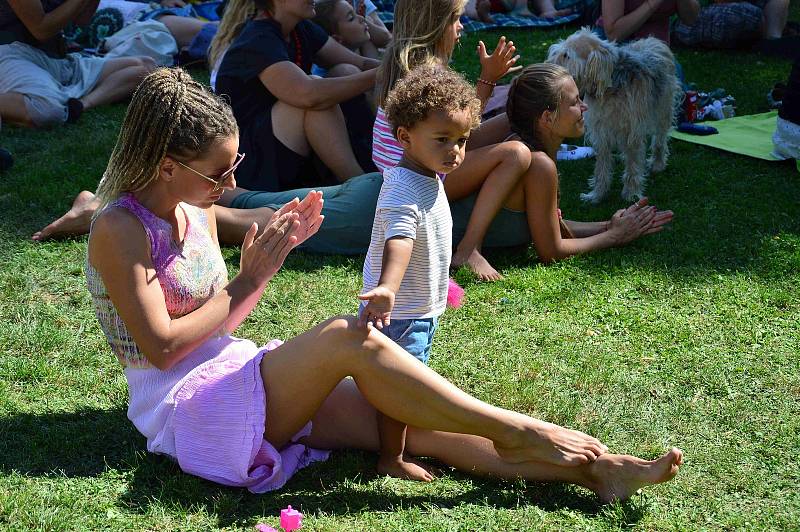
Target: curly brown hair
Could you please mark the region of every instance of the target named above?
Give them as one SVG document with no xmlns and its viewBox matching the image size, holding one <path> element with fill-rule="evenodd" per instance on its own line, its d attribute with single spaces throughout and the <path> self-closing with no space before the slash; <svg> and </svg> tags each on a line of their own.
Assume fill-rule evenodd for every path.
<svg viewBox="0 0 800 532">
<path fill-rule="evenodd" d="M 464 77 L 448 68 L 436 65 L 423 65 L 414 69 L 397 82 L 387 97 L 384 110 L 393 133 L 396 137 L 398 127 L 411 128 L 428 117 L 429 113 L 435 110 L 454 112 L 468 111 L 472 130 L 480 124 L 481 110 L 481 102 L 476 96 L 475 89 Z"/>
</svg>

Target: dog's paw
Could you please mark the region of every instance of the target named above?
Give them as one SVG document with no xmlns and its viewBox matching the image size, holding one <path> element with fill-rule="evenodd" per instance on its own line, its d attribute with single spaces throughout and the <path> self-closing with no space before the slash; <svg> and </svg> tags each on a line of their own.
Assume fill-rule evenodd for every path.
<svg viewBox="0 0 800 532">
<path fill-rule="evenodd" d="M 648 165 L 649 169 L 649 173 L 659 173 L 664 171 L 667 167 L 667 163 L 664 159 L 660 161 L 653 161 Z"/>
<path fill-rule="evenodd" d="M 621 195 L 624 200 L 630 203 L 638 201 L 645 196 L 641 190 L 625 187 L 624 186 Z"/>
<path fill-rule="evenodd" d="M 580 193 L 580 199 L 586 203 L 597 204 L 603 199 L 604 194 L 599 194 L 595 191 L 587 193 Z"/>
</svg>

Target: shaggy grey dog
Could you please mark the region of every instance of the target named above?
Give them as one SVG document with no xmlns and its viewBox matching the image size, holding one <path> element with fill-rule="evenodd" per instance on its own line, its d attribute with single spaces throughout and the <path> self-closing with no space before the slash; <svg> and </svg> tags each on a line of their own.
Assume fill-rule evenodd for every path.
<svg viewBox="0 0 800 532">
<path fill-rule="evenodd" d="M 673 55 L 666 44 L 652 37 L 621 45 L 600 39 L 586 27 L 550 47 L 547 61 L 565 67 L 574 78 L 588 108 L 585 115 L 587 141 L 595 148 L 597 155 L 594 176 L 589 179 L 590 193 L 581 194 L 581 199 L 593 203 L 601 201 L 608 192 L 613 172 L 614 152 L 621 152 L 625 160 L 622 197 L 630 202 L 640 198 L 644 195 L 645 176 L 650 172 L 660 172 L 666 168 L 668 156 L 668 133 L 674 124 L 675 108 L 682 97 L 682 91 L 676 73 Z M 652 154 L 646 165 L 646 148 L 649 140 Z"/>
</svg>

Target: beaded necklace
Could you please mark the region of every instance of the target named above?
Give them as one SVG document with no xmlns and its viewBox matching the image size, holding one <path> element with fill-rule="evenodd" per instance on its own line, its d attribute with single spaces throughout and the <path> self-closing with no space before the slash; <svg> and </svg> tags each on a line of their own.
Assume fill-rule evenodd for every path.
<svg viewBox="0 0 800 532">
<path fill-rule="evenodd" d="M 303 59 L 301 42 L 296 27 L 290 32 L 290 37 L 293 39 L 295 47 L 295 55 L 294 62 L 302 71 L 303 67 Z M 270 12 L 263 10 L 262 15 L 265 19 L 274 21 L 279 24 L 274 18 Z"/>
</svg>

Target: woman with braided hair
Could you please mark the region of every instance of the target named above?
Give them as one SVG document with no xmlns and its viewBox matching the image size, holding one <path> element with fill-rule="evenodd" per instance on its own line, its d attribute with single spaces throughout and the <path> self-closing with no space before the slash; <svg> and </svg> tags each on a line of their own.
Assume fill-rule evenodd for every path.
<svg viewBox="0 0 800 532">
<path fill-rule="evenodd" d="M 295 471 L 327 456 L 325 449 L 351 448 L 377 450 L 376 409 L 408 424 L 407 447 L 412 454 L 437 458 L 462 470 L 483 475 L 576 483 L 595 491 L 604 501 L 625 499 L 641 487 L 672 479 L 683 459 L 677 448 L 653 461 L 607 453 L 607 447 L 591 436 L 483 403 L 455 387 L 376 330 L 357 327 L 354 316 L 329 319 L 285 343 L 275 340 L 262 347 L 230 335 L 253 309 L 290 250 L 315 233 L 322 222 L 322 195 L 315 190 L 275 211 L 262 229 L 254 222 L 245 234 L 238 273 L 230 282 L 218 247 L 214 201 L 237 183 L 233 173 L 246 154 L 239 154 L 237 125 L 228 106 L 181 70 L 161 69 L 148 76 L 135 93 L 96 196 L 101 206 L 91 226 L 86 267 L 87 283 L 102 330 L 125 371 L 129 389 L 128 417 L 147 439 L 147 450 L 173 457 L 184 471 L 216 482 L 263 492 L 281 487 Z M 413 405 L 406 400 L 411 394 L 418 399 Z"/>
</svg>

